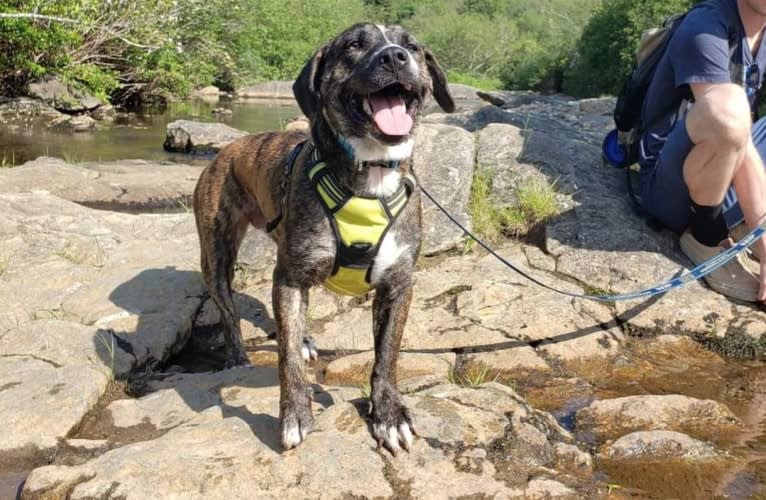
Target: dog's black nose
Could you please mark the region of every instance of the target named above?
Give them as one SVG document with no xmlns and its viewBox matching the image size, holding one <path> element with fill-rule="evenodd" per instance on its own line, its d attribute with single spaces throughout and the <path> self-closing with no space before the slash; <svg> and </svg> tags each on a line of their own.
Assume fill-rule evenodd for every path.
<svg viewBox="0 0 766 500">
<path fill-rule="evenodd" d="M 402 47 L 396 46 L 392 46 L 383 50 L 379 57 L 379 64 L 391 71 L 396 71 L 404 67 L 408 61 L 408 53 Z"/>
</svg>

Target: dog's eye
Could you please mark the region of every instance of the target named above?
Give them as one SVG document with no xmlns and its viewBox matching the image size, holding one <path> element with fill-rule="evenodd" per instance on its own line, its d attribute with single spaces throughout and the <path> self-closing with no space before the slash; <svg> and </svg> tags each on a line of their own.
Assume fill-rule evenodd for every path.
<svg viewBox="0 0 766 500">
<path fill-rule="evenodd" d="M 411 52 L 417 52 L 419 51 L 419 47 L 416 45 L 412 43 L 410 43 L 406 45 L 406 49 Z"/>
<path fill-rule="evenodd" d="M 359 41 L 355 40 L 348 43 L 346 47 L 347 50 L 356 50 L 360 48 L 361 47 L 361 43 Z"/>
</svg>

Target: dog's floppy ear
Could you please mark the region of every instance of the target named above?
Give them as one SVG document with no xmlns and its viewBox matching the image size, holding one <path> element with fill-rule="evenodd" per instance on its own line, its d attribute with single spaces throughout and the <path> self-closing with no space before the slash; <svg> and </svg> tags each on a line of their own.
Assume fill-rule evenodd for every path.
<svg viewBox="0 0 766 500">
<path fill-rule="evenodd" d="M 293 85 L 293 93 L 303 113 L 312 121 L 314 116 L 319 111 L 321 97 L 319 91 L 321 83 L 321 77 L 324 66 L 324 56 L 327 50 L 326 44 L 316 52 L 304 67 Z"/>
<path fill-rule="evenodd" d="M 425 56 L 428 70 L 433 83 L 433 93 L 437 102 L 444 111 L 451 114 L 455 109 L 455 105 L 449 90 L 446 76 L 444 72 L 433 54 L 430 50 L 425 49 Z"/>
</svg>

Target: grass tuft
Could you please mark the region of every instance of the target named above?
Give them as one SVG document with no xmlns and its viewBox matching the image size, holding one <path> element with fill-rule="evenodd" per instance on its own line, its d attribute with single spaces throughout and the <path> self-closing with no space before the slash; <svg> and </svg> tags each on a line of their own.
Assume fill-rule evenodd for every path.
<svg viewBox="0 0 766 500">
<path fill-rule="evenodd" d="M 73 165 L 79 164 L 85 161 L 81 155 L 75 152 L 71 151 L 64 151 L 62 154 L 62 159 L 67 163 Z"/>
<path fill-rule="evenodd" d="M 533 226 L 557 214 L 558 210 L 556 199 L 555 183 L 551 184 L 539 178 L 531 178 L 524 181 L 515 188 L 517 204 L 513 206 L 498 206 L 492 202 L 491 197 L 493 179 L 495 174 L 491 169 L 478 168 L 474 176 L 470 199 L 470 210 L 475 231 L 489 241 L 496 241 L 503 236 L 511 236 L 518 237 L 527 234 Z"/>
<path fill-rule="evenodd" d="M 371 386 L 368 382 L 359 386 L 360 393 L 362 398 L 366 399 L 370 399 L 371 393 Z"/>
<path fill-rule="evenodd" d="M 176 200 L 178 207 L 182 209 L 186 213 L 193 213 L 193 201 L 191 195 L 186 197 L 182 198 Z"/>
<path fill-rule="evenodd" d="M 115 335 L 111 331 L 101 330 L 96 334 L 96 338 L 101 345 L 105 348 L 109 361 L 109 371 L 110 381 L 114 380 L 115 351 Z"/>
<path fill-rule="evenodd" d="M 29 313 L 29 317 L 31 321 L 50 320 L 71 321 L 83 324 L 85 324 L 82 317 L 71 311 L 65 309 L 63 305 L 58 305 L 60 306 L 48 309 L 38 309 Z"/>
<path fill-rule="evenodd" d="M 8 168 L 16 166 L 15 151 L 11 150 L 10 158 L 7 152 L 3 151 L 2 157 L 0 157 L 0 168 Z"/>
<path fill-rule="evenodd" d="M 448 381 L 453 384 L 463 387 L 475 388 L 487 382 L 493 382 L 497 380 L 498 373 L 491 377 L 491 371 L 489 367 L 481 363 L 471 363 L 466 369 L 459 371 L 453 367 L 448 374 Z"/>
<path fill-rule="evenodd" d="M 103 268 L 107 259 L 106 253 L 97 238 L 95 238 L 96 249 L 95 254 L 77 244 L 68 241 L 64 246 L 56 251 L 55 254 L 75 264 L 81 264 L 90 265 L 97 268 Z"/>
</svg>

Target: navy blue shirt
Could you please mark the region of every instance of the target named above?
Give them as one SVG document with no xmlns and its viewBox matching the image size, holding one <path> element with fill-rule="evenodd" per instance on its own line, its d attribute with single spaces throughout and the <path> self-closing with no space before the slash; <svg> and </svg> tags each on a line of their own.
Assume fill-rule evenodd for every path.
<svg viewBox="0 0 766 500">
<path fill-rule="evenodd" d="M 668 135 L 678 120 L 683 117 L 686 109 L 684 99 L 691 95 L 688 85 L 692 83 L 736 83 L 745 87 L 750 98 L 751 106 L 755 107 L 756 91 L 760 88 L 763 78 L 763 70 L 766 65 L 766 48 L 757 51 L 756 57 L 751 53 L 739 15 L 736 0 L 712 0 L 691 10 L 682 21 L 670 42 L 666 52 L 660 61 L 646 96 L 642 117 L 643 123 L 650 125 L 642 137 L 639 162 L 644 172 L 654 167 L 657 157 Z"/>
</svg>

